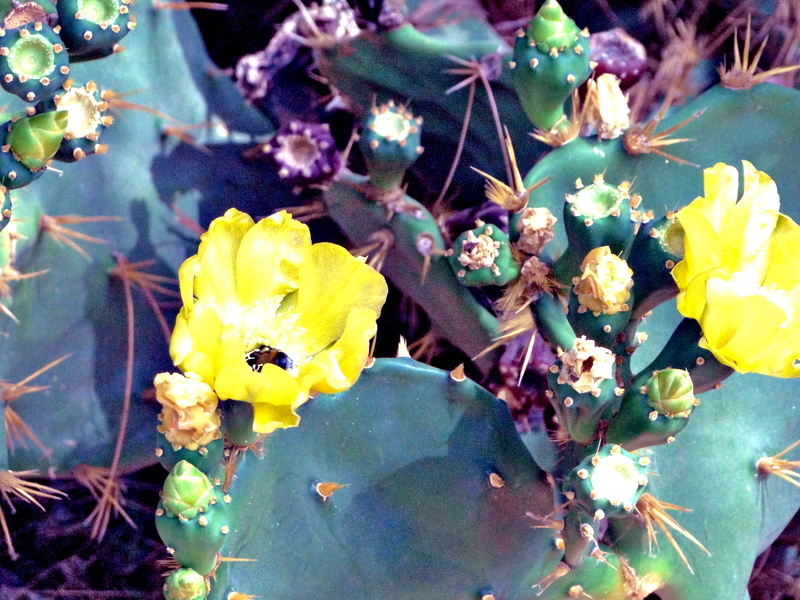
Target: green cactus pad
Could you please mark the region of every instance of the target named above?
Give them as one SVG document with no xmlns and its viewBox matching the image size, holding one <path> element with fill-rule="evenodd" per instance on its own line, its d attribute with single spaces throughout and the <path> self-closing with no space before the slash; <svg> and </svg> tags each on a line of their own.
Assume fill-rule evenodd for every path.
<svg viewBox="0 0 800 600">
<path fill-rule="evenodd" d="M 380 189 L 390 189 L 400 186 L 405 172 L 424 150 L 420 144 L 422 117 L 416 117 L 402 105 L 397 105 L 391 101 L 372 108 L 364 122 L 363 131 L 360 136 L 359 145 L 367 163 L 370 182 Z"/>
<path fill-rule="evenodd" d="M 253 559 L 257 562 L 222 562 L 209 598 L 223 600 L 230 590 L 267 597 L 296 598 L 474 598 L 491 592 L 501 599 L 529 596 L 539 573 L 556 555 L 544 557 L 541 549 L 553 547 L 548 533 L 530 526 L 534 523 L 525 512 L 546 515 L 552 499 L 540 471 L 519 439 L 505 404 L 459 373 L 448 373 L 406 358 L 377 360 L 348 392 L 320 396 L 300 407 L 301 426 L 276 432 L 265 439 L 263 461 L 248 453 L 238 468 L 231 489 L 231 531 L 222 556 Z M 348 483 L 325 501 L 315 489 L 318 482 Z"/>
<path fill-rule="evenodd" d="M 165 600 L 202 600 L 206 597 L 207 589 L 205 578 L 196 571 L 192 569 L 177 569 L 169 574 L 164 584 L 163 589 Z"/>
<path fill-rule="evenodd" d="M 527 31 L 518 31 L 511 64 L 513 84 L 526 115 L 538 129 L 550 130 L 565 117 L 564 105 L 571 95 L 590 75 L 589 44 L 588 32 L 582 32 L 571 18 L 566 16 L 556 0 L 547 0 L 533 19 L 528 24 Z"/>
<path fill-rule="evenodd" d="M 0 38 L 0 84 L 6 91 L 15 95 L 27 102 L 35 102 L 53 95 L 66 80 L 70 72 L 68 55 L 61 38 L 47 25 L 39 21 L 16 29 L 6 30 Z"/>
<path fill-rule="evenodd" d="M 77 62 L 99 58 L 110 55 L 120 49 L 119 43 L 136 25 L 129 8 L 131 0 L 60 0 L 57 5 L 61 35 L 68 49 L 71 60 Z"/>
<path fill-rule="evenodd" d="M 518 277 L 520 272 L 520 265 L 512 255 L 507 234 L 495 225 L 483 224 L 474 229 L 466 232 L 457 238 L 453 246 L 450 262 L 460 283 L 467 286 L 504 285 Z"/>
</svg>

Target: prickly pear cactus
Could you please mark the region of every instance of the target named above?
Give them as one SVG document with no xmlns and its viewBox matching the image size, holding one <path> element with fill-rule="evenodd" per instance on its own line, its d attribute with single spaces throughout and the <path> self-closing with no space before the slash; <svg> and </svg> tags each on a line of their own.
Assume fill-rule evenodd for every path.
<svg viewBox="0 0 800 600">
<path fill-rule="evenodd" d="M 800 114 L 798 90 L 765 81 L 791 69 L 755 72 L 749 37 L 715 84 L 673 109 L 679 86 L 661 82 L 653 98 L 642 83 L 632 107 L 608 58 L 625 46 L 593 48 L 589 31 L 549 0 L 508 45 L 478 19 L 421 32 L 393 8 L 333 1 L 304 8 L 284 23 L 264 54 L 266 95 L 295 55 L 310 58 L 331 86 L 330 113 L 315 124 L 291 118 L 259 148 L 277 174 L 276 187 L 312 200 L 295 215 L 331 217 L 363 259 L 355 260 L 333 244 L 312 244 L 306 227 L 282 211 L 257 222 L 233 208 L 215 220 L 179 273 L 182 305 L 169 350 L 178 373 L 157 375 L 159 458 L 169 472 L 155 519 L 175 566 L 164 588 L 165 598 L 309 597 L 664 600 L 745 599 L 752 566 L 800 507 L 794 450 L 800 429 L 795 417 L 800 369 L 800 280 L 793 260 L 800 246 L 799 174 L 785 158 L 798 153 L 799 138 L 785 131 Z M 411 358 L 403 341 L 396 358 L 375 358 L 368 341 L 395 315 L 380 315 L 387 288 L 378 270 L 398 293 L 423 308 L 431 330 L 416 346 L 442 339 L 467 363 L 441 370 Z M 343 105 L 356 126 L 336 137 Z M 456 182 L 451 211 L 441 208 L 451 182 Z"/>
</svg>

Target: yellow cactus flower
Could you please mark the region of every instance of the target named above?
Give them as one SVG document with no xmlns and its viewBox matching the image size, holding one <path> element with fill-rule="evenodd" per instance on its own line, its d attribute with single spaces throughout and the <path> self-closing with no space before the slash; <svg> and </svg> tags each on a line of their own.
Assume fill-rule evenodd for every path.
<svg viewBox="0 0 800 600">
<path fill-rule="evenodd" d="M 779 213 L 780 202 L 776 185 L 768 175 L 755 169 L 749 162 L 743 161 L 744 185 L 742 198 L 737 202 L 739 178 L 736 168 L 720 163 L 704 171 L 704 197 L 699 197 L 676 214 L 684 231 L 684 259 L 675 266 L 672 273 L 680 292 L 677 299 L 679 312 L 700 322 L 703 333 L 701 345 L 711 351 L 719 361 L 741 372 L 751 372 L 780 377 L 800 377 L 800 271 L 796 257 L 800 244 L 800 227 L 789 217 Z"/>
<path fill-rule="evenodd" d="M 254 431 L 265 433 L 300 423 L 296 410 L 313 393 L 335 393 L 349 388 L 357 379 L 368 357 L 369 341 L 376 333 L 376 321 L 387 294 L 387 284 L 380 274 L 336 244 L 325 243 L 311 244 L 309 228 L 283 211 L 255 223 L 250 216 L 233 208 L 214 221 L 201 239 L 198 253 L 186 260 L 179 270 L 180 289 L 184 306 L 178 316 L 169 351 L 175 363 L 182 371 L 196 373 L 212 387 L 221 400 L 243 400 L 254 404 Z"/>
</svg>

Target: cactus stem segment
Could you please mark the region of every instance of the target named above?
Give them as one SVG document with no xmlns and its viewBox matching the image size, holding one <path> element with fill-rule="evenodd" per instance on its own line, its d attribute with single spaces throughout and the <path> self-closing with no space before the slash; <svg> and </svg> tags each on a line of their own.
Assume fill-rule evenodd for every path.
<svg viewBox="0 0 800 600">
<path fill-rule="evenodd" d="M 33 504 L 44 510 L 37 498 L 59 499 L 67 496 L 62 492 L 49 486 L 25 480 L 29 477 L 37 476 L 39 472 L 32 470 L 15 472 L 8 470 L 0 470 L 0 493 L 5 500 L 9 502 L 9 496 L 16 497 Z M 0 526 L 3 531 L 9 555 L 13 561 L 20 557 L 15 551 L 3 510 L 0 506 Z"/>
<path fill-rule="evenodd" d="M 707 554 L 712 555 L 697 539 L 677 522 L 666 510 L 674 510 L 684 512 L 691 512 L 691 509 L 660 501 L 648 493 L 642 493 L 636 505 L 636 511 L 645 521 L 651 552 L 653 545 L 658 546 L 654 524 L 663 532 L 690 572 L 695 574 L 687 559 L 668 527 L 681 534 L 695 544 Z"/>
<path fill-rule="evenodd" d="M 633 125 L 626 133 L 623 138 L 623 145 L 627 152 L 634 155 L 652 153 L 682 164 L 699 167 L 697 164 L 681 159 L 662 150 L 663 147 L 683 142 L 690 141 L 690 138 L 669 138 L 668 136 L 703 114 L 705 109 L 700 110 L 683 121 L 659 133 L 655 133 L 656 128 L 665 115 L 674 99 L 674 95 L 670 94 L 657 114 L 650 120 L 645 123 Z M 644 95 L 640 95 L 632 111 L 633 116 L 631 120 L 635 121 L 641 108 L 641 103 Z"/>
<path fill-rule="evenodd" d="M 766 477 L 770 475 L 774 475 L 788 482 L 797 487 L 800 487 L 800 473 L 796 472 L 796 469 L 800 468 L 800 460 L 791 461 L 780 458 L 800 445 L 800 440 L 798 440 L 776 455 L 769 457 L 763 457 L 757 461 L 757 471 L 759 476 Z"/>
<path fill-rule="evenodd" d="M 33 278 L 45 274 L 49 270 L 42 270 L 30 273 L 23 274 L 9 264 L 6 264 L 0 271 L 0 298 L 10 298 L 11 292 L 9 282 Z M 6 305 L 0 302 L 0 310 L 12 319 L 15 323 L 19 323 L 17 318 Z"/>
<path fill-rule="evenodd" d="M 755 72 L 762 54 L 769 39 L 767 35 L 751 61 L 750 59 L 751 21 L 749 13 L 744 43 L 740 52 L 738 40 L 738 31 L 734 29 L 734 64 L 729 70 L 724 63 L 718 67 L 721 83 L 725 88 L 737 90 L 749 89 L 756 85 L 765 81 L 774 76 L 794 71 L 798 69 L 800 65 L 795 65 L 772 68 L 757 74 Z"/>
<path fill-rule="evenodd" d="M 581 104 L 577 88 L 571 95 L 571 104 L 572 108 L 570 117 L 563 115 L 549 130 L 538 128 L 530 135 L 536 139 L 554 148 L 559 147 L 578 137 L 583 126 L 587 118 L 587 103 Z"/>
</svg>

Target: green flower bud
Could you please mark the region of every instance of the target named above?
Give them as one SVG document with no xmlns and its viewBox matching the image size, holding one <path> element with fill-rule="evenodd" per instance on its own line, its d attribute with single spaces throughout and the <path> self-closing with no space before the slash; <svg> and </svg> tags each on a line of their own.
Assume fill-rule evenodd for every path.
<svg viewBox="0 0 800 600">
<path fill-rule="evenodd" d="M 172 516 L 188 519 L 193 519 L 210 504 L 215 495 L 212 483 L 206 475 L 189 462 L 184 460 L 177 463 L 171 472 L 166 478 L 162 492 L 162 500 L 165 510 Z"/>
<path fill-rule="evenodd" d="M 163 592 L 166 600 L 202 600 L 206 597 L 208 589 L 204 577 L 192 569 L 178 569 L 169 574 L 163 587 Z"/>
<path fill-rule="evenodd" d="M 535 45 L 540 52 L 547 53 L 553 48 L 560 52 L 566 49 L 568 45 L 575 44 L 579 38 L 580 30 L 573 19 L 567 16 L 560 5 L 556 0 L 546 0 L 529 25 L 527 32 L 527 37 L 530 44 Z"/>
<path fill-rule="evenodd" d="M 54 111 L 20 119 L 11 124 L 10 131 L 6 138 L 6 142 L 22 164 L 29 169 L 34 170 L 43 168 L 56 152 L 64 136 L 68 120 L 68 113 L 64 111 Z"/>
<path fill-rule="evenodd" d="M 646 385 L 647 404 L 660 414 L 670 418 L 687 418 L 697 403 L 694 393 L 693 384 L 688 371 L 677 369 L 665 369 L 654 374 L 648 381 Z"/>
</svg>

